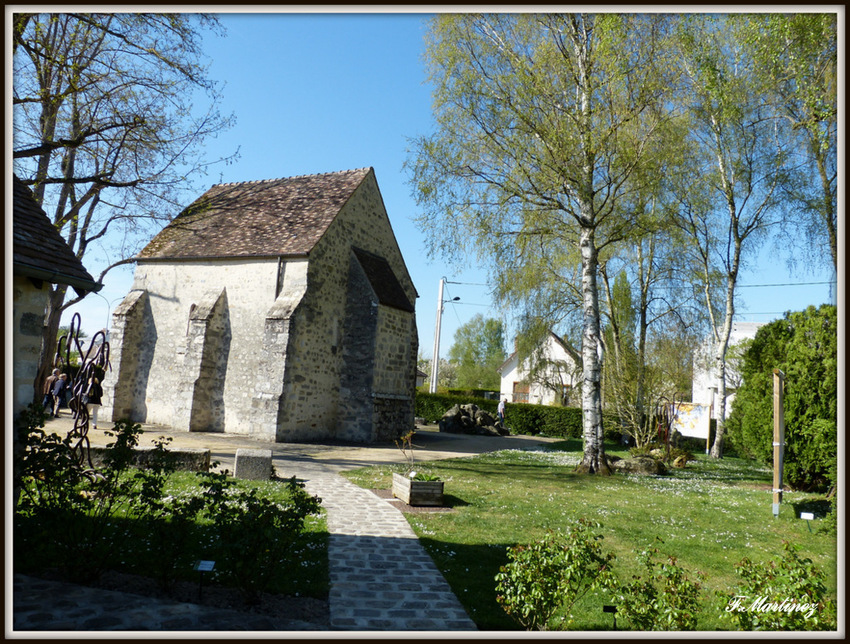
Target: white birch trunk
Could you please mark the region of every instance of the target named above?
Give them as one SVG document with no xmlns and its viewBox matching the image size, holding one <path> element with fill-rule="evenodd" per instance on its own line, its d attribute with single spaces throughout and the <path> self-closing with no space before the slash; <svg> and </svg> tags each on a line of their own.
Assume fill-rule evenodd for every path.
<svg viewBox="0 0 850 644">
<path fill-rule="evenodd" d="M 593 228 L 581 227 L 580 246 L 582 261 L 583 333 L 582 351 L 583 365 L 582 398 L 584 452 L 582 461 L 576 471 L 587 473 L 604 474 L 611 473 L 604 450 L 601 398 L 601 366 L 599 310 L 597 283 L 597 254 Z"/>
</svg>

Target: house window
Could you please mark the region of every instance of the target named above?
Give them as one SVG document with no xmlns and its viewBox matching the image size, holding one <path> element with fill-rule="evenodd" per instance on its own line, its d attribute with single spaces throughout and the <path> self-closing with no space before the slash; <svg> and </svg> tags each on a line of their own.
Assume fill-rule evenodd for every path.
<svg viewBox="0 0 850 644">
<path fill-rule="evenodd" d="M 513 402 L 518 403 L 527 403 L 529 400 L 529 386 L 527 383 L 513 382 Z"/>
<path fill-rule="evenodd" d="M 561 387 L 561 402 L 562 406 L 569 406 L 570 402 L 570 394 L 572 386 L 568 384 L 563 384 Z"/>
</svg>

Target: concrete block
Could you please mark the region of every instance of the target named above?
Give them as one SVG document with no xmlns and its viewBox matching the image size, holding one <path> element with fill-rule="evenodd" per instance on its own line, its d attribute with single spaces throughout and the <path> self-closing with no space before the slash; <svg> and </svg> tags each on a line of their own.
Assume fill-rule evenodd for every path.
<svg viewBox="0 0 850 644">
<path fill-rule="evenodd" d="M 272 475 L 272 453 L 270 449 L 240 449 L 236 450 L 234 478 L 238 478 L 254 480 L 269 480 Z"/>
</svg>

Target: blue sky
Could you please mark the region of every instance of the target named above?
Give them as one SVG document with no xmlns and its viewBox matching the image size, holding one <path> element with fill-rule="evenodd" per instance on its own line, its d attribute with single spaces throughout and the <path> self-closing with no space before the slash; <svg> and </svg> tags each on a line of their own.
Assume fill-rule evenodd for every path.
<svg viewBox="0 0 850 644">
<path fill-rule="evenodd" d="M 408 139 L 428 132 L 431 126 L 431 98 L 422 59 L 427 16 L 413 13 L 374 14 L 221 13 L 221 20 L 228 32 L 225 37 L 205 37 L 205 52 L 211 62 L 210 78 L 225 83 L 222 112 L 236 114 L 236 126 L 207 145 L 209 157 L 227 156 L 239 148 L 241 157 L 236 163 L 212 170 L 205 181 L 198 181 L 199 195 L 214 183 L 258 180 L 373 166 L 391 222 L 420 297 L 416 303 L 421 355 L 431 357 L 440 277 L 450 280 L 444 298 L 460 297 L 460 302 L 447 304 L 443 315 L 440 354 L 446 356 L 456 328 L 477 313 L 501 319 L 508 325 L 507 345 L 512 347 L 512 316 L 492 308 L 486 272 L 471 266 L 460 273 L 426 255 L 425 236 L 411 220 L 418 212 L 402 166 L 407 156 Z M 780 317 L 782 312 L 828 301 L 830 288 L 825 284 L 807 284 L 803 286 L 743 288 L 740 320 L 767 321 Z M 108 314 L 130 289 L 132 267 L 109 272 L 103 290 L 66 312 L 65 325 L 74 311 L 80 311 L 84 329 L 91 335 L 106 324 Z M 742 285 L 829 281 L 828 271 L 790 275 L 783 262 L 765 253 L 742 276 Z M 103 269 L 103 255 L 93 251 L 83 261 L 94 276 Z"/>
</svg>

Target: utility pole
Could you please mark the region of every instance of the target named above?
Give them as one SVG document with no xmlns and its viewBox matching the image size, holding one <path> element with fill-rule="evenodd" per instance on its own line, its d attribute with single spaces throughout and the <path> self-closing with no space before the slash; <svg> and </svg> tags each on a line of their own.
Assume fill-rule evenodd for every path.
<svg viewBox="0 0 850 644">
<path fill-rule="evenodd" d="M 454 302 L 460 300 L 460 297 L 455 297 L 450 300 L 443 300 L 443 294 L 444 286 L 447 281 L 444 276 L 440 281 L 435 331 L 433 356 L 431 370 L 431 377 L 429 389 L 429 393 L 433 394 L 437 392 L 437 388 L 439 365 L 439 354 L 441 327 L 441 318 L 443 310 L 443 305 L 445 301 L 450 301 Z"/>
<path fill-rule="evenodd" d="M 439 281 L 438 301 L 435 330 L 433 355 L 431 369 L 431 377 L 429 391 L 432 395 L 437 392 L 437 387 L 439 364 L 439 352 L 441 323 L 441 319 L 443 308 L 443 292 L 446 279 L 444 277 Z"/>
</svg>

